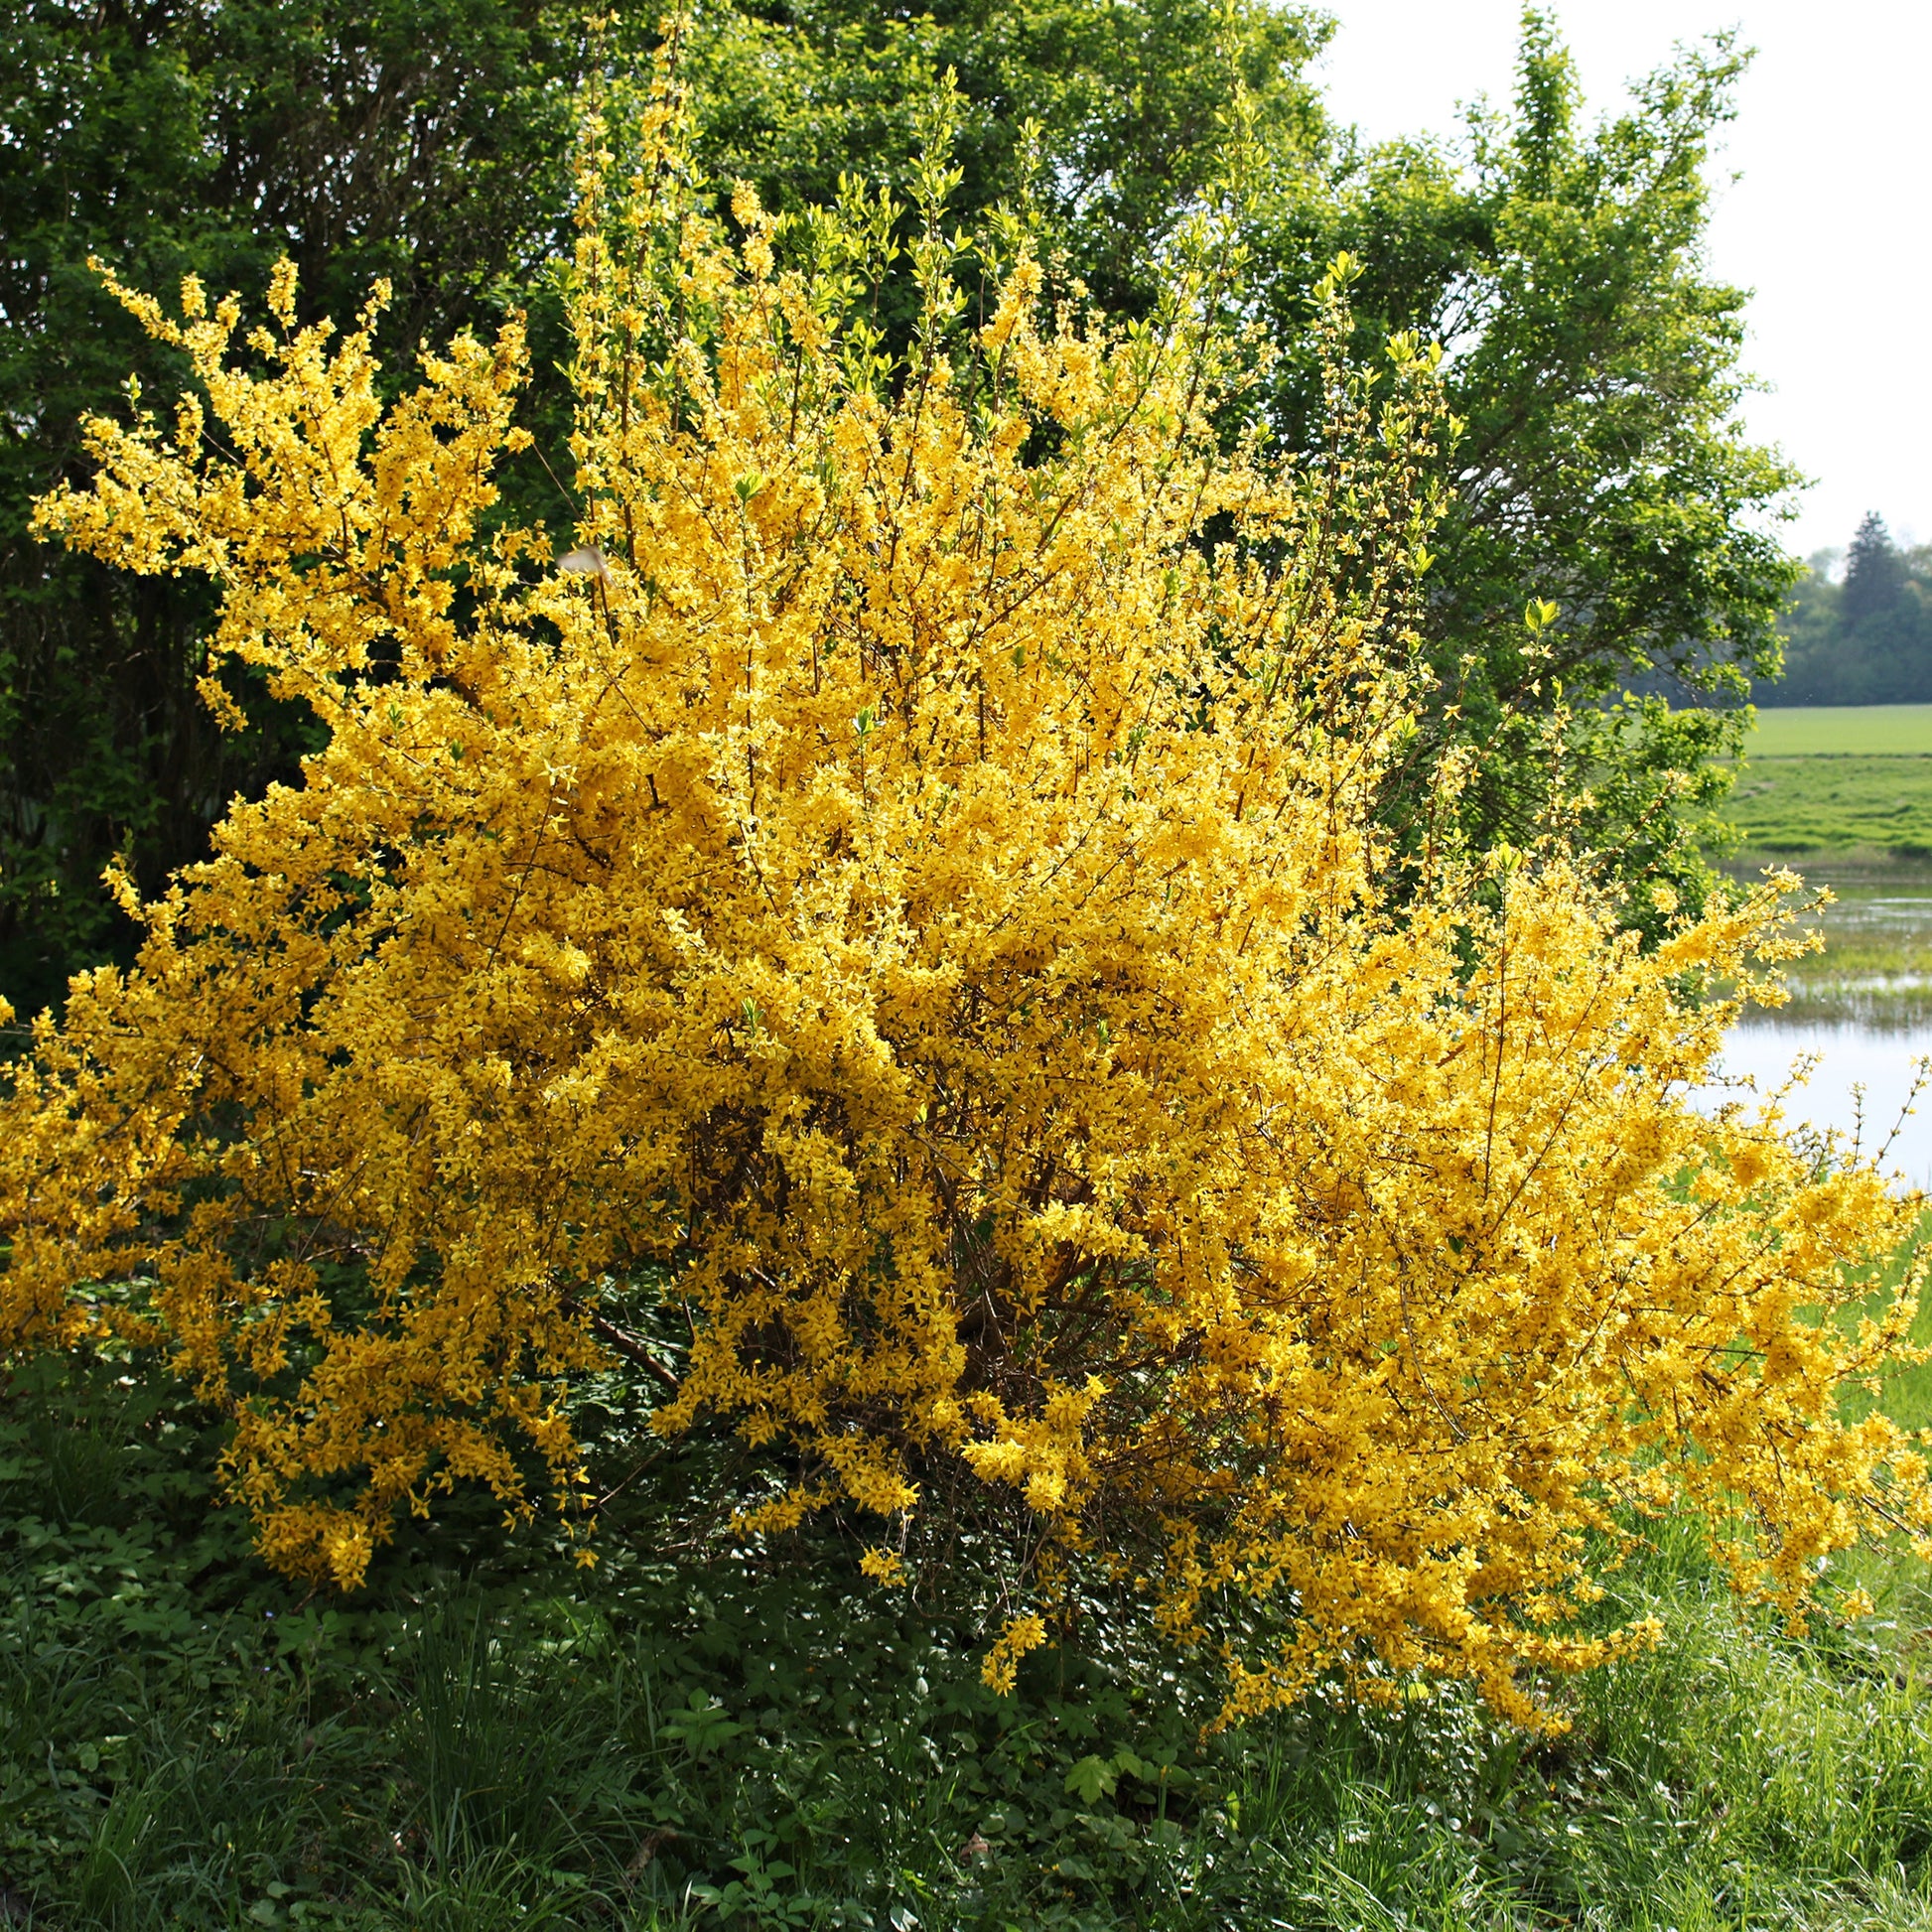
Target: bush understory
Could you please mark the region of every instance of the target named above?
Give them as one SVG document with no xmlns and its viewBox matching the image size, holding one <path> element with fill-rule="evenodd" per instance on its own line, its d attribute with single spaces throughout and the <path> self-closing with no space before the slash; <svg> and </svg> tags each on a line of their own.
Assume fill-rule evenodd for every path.
<svg viewBox="0 0 1932 1932">
<path fill-rule="evenodd" d="M 1650 1524 L 1648 1551 L 1616 1576 L 1605 1618 L 1656 1613 L 1667 1632 L 1657 1651 L 1548 1691 L 1573 1725 L 1547 1742 L 1499 1730 L 1471 1698 L 1442 1688 L 1387 1715 L 1320 1699 L 1233 1733 L 1202 1735 L 1221 1691 L 1214 1659 L 1174 1660 L 1144 1646 L 1134 1619 L 1093 1606 L 999 1699 L 979 1681 L 987 1631 L 868 1583 L 829 1529 L 800 1546 L 737 1551 L 688 1501 L 717 1487 L 722 1445 L 656 1446 L 621 1409 L 585 1416 L 605 1504 L 594 1573 L 535 1530 L 507 1537 L 486 1505 L 404 1535 L 350 1599 L 306 1595 L 250 1556 L 243 1519 L 213 1505 L 214 1437 L 179 1393 L 98 1363 L 43 1363 L 5 1391 L 0 1533 L 7 1583 L 0 1617 L 0 1921 L 48 1927 L 761 1926 L 1190 1928 L 1932 1926 L 1932 1710 L 1919 1681 L 1925 1602 L 1902 1571 L 1866 1623 L 1797 1636 L 1735 1606 L 1689 1522 Z"/>
</svg>

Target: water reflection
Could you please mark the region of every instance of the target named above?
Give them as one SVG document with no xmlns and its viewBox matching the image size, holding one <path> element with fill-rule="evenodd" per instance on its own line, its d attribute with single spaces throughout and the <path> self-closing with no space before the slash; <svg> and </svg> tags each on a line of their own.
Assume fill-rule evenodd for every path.
<svg viewBox="0 0 1932 1932">
<path fill-rule="evenodd" d="M 1915 1057 L 1932 1055 L 1932 1024 L 1906 1028 L 1869 1025 L 1854 1018 L 1834 1023 L 1797 1024 L 1754 1018 L 1733 1028 L 1726 1040 L 1722 1070 L 1727 1080 L 1752 1079 L 1758 1095 L 1767 1097 L 1784 1084 L 1797 1057 L 1813 1054 L 1819 1062 L 1806 1085 L 1789 1094 L 1784 1104 L 1788 1119 L 1860 1134 L 1864 1150 L 1872 1154 L 1891 1137 L 1883 1165 L 1900 1172 L 1907 1184 L 1932 1190 L 1932 1091 L 1922 1095 L 1916 1111 L 1899 1121 L 1912 1089 Z M 1716 1097 L 1749 1098 L 1732 1089 Z"/>
<path fill-rule="evenodd" d="M 1784 1101 L 1789 1120 L 1860 1135 L 1865 1152 L 1874 1153 L 1891 1137 L 1883 1165 L 1900 1173 L 1907 1184 L 1932 1190 L 1932 1089 L 1924 1093 L 1915 1112 L 1899 1120 L 1913 1089 L 1916 1059 L 1932 1055 L 1932 892 L 1850 890 L 1820 914 L 1828 939 L 1825 954 L 1794 962 L 1790 970 L 1791 1003 L 1774 1014 L 1753 1014 L 1730 1031 L 1722 1069 L 1727 1081 L 1751 1080 L 1760 1096 L 1781 1088 L 1799 1056 L 1814 1056 L 1818 1062 L 1807 1083 Z"/>
</svg>

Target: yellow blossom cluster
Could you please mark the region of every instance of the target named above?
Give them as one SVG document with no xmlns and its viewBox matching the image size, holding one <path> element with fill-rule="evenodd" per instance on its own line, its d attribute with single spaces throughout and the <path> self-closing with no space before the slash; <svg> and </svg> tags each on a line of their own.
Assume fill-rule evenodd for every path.
<svg viewBox="0 0 1932 1932">
<path fill-rule="evenodd" d="M 1441 417 L 1431 353 L 1398 341 L 1375 392 L 1335 363 L 1326 455 L 1297 468 L 1225 434 L 1231 351 L 1208 325 L 1212 250 L 1179 267 L 1168 310 L 1128 330 L 1052 305 L 1022 241 L 968 322 L 933 180 L 910 267 L 923 308 L 909 363 L 891 366 L 867 317 L 891 253 L 891 209 L 852 190 L 840 209 L 779 225 L 741 192 L 728 223 L 686 188 L 673 95 L 660 89 L 624 175 L 592 125 L 574 275 L 577 525 L 563 542 L 504 518 L 491 475 L 521 444 L 519 331 L 425 357 L 418 386 L 384 404 L 368 334 L 300 326 L 286 267 L 259 330 L 188 283 L 179 312 L 123 297 L 196 377 L 172 420 L 90 425 L 94 481 L 43 502 L 40 528 L 124 569 L 206 574 L 221 595 L 217 652 L 255 664 L 327 730 L 300 782 L 229 809 L 208 857 L 148 905 L 139 964 L 82 975 L 14 1077 L 0 1126 L 0 1347 L 67 1345 L 118 1323 L 161 1343 L 234 1423 L 229 1476 L 277 1565 L 353 1587 L 397 1514 L 472 1480 L 524 1509 L 540 1471 L 567 1497 L 579 1477 L 564 1389 L 606 1354 L 601 1285 L 657 1270 L 690 1327 L 657 1427 L 723 1420 L 796 1475 L 764 1526 L 833 1504 L 905 1525 L 939 1473 L 1012 1500 L 1049 1563 L 1112 1562 L 1183 1642 L 1242 1593 L 1279 1602 L 1279 1646 L 1230 1659 L 1232 1714 L 1296 1695 L 1319 1673 L 1461 1675 L 1526 1719 L 1525 1670 L 1586 1666 L 1628 1639 L 1577 1635 L 1624 1505 L 1700 1507 L 1725 1539 L 1739 1584 L 1801 1610 L 1821 1560 L 1882 1519 L 1925 1541 L 1932 1508 L 1919 1451 L 1877 1413 L 1848 1423 L 1840 1391 L 1899 1357 L 1913 1306 L 1868 1281 L 1914 1214 L 1867 1166 L 1802 1159 L 1767 1116 L 1690 1106 L 1732 1009 L 1708 994 L 1721 977 L 1771 998 L 1784 881 L 1641 952 L 1579 860 L 1545 854 L 1396 853 L 1378 826 L 1417 741 L 1409 630 L 1431 512 L 1416 481 Z M 1017 1609 L 988 1664 L 997 1680 L 1045 1637 L 1051 1590 Z"/>
</svg>

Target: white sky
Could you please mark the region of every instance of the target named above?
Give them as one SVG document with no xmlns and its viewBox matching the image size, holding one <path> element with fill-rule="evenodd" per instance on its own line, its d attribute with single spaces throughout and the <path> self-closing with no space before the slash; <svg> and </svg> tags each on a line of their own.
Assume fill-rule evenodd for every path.
<svg viewBox="0 0 1932 1932">
<path fill-rule="evenodd" d="M 1713 170 L 1720 192 L 1711 234 L 1710 265 L 1718 277 L 1752 290 L 1745 366 L 1768 386 L 1744 403 L 1744 419 L 1758 439 L 1776 443 L 1814 481 L 1783 540 L 1800 553 L 1845 543 L 1867 507 L 1881 511 L 1896 538 L 1932 539 L 1932 332 L 1926 327 L 1932 272 L 1926 216 L 1932 174 L 1932 6 L 1901 0 L 1556 0 L 1551 8 L 1577 60 L 1591 121 L 1621 104 L 1625 82 L 1665 62 L 1675 44 L 1734 25 L 1756 53 Z M 1318 70 L 1334 113 L 1373 137 L 1456 130 L 1457 103 L 1486 92 L 1499 106 L 1510 96 L 1520 7 L 1510 0 L 1324 0 L 1339 27 Z"/>
</svg>

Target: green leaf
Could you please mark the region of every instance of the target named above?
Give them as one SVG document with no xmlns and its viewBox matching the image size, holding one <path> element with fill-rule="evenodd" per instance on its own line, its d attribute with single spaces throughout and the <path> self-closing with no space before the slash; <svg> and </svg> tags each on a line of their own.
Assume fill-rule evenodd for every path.
<svg viewBox="0 0 1932 1932">
<path fill-rule="evenodd" d="M 1111 1796 L 1117 1787 L 1117 1774 L 1113 1763 L 1105 1757 L 1090 1755 L 1075 1763 L 1065 1776 L 1064 1789 L 1090 1804 L 1105 1796 Z"/>
</svg>

